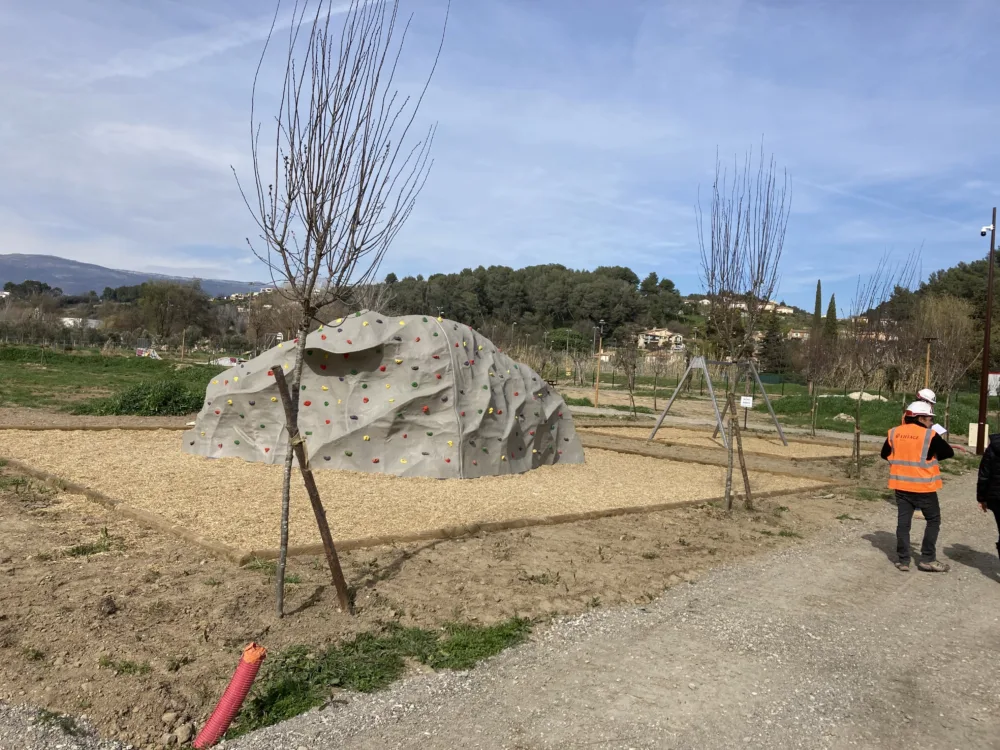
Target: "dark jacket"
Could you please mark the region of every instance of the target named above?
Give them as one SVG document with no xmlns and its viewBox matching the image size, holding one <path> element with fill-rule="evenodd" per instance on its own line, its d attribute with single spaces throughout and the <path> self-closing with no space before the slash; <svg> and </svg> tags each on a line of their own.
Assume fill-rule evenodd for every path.
<svg viewBox="0 0 1000 750">
<path fill-rule="evenodd" d="M 1000 434 L 989 435 L 989 441 L 982 457 L 978 473 L 977 494 L 977 502 L 984 503 L 992 507 L 1000 507 Z"/>
<path fill-rule="evenodd" d="M 931 440 L 926 458 L 929 459 L 935 458 L 939 461 L 949 459 L 954 457 L 954 450 L 949 443 L 938 434 L 934 434 Z M 890 444 L 887 438 L 882 448 L 881 455 L 882 459 L 888 460 L 892 451 Z M 915 419 L 911 418 L 906 418 L 905 423 L 909 424 L 913 424 L 917 423 Z M 998 466 L 997 481 L 1000 482 L 1000 466 Z M 1000 488 L 998 488 L 998 500 L 1000 500 Z M 997 449 L 1000 458 L 1000 444 Z"/>
</svg>

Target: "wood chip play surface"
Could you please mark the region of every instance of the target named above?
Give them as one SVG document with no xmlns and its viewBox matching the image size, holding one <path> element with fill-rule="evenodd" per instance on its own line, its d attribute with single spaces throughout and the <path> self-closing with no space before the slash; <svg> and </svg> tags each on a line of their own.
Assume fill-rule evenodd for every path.
<svg viewBox="0 0 1000 750">
<path fill-rule="evenodd" d="M 336 540 L 405 534 L 456 525 L 715 498 L 724 491 L 724 468 L 589 449 L 584 463 L 546 466 L 523 474 L 465 480 L 439 480 L 324 470 L 314 473 Z M 210 460 L 181 451 L 181 434 L 176 431 L 34 431 L 0 430 L 0 456 L 15 459 L 183 526 L 205 538 L 244 550 L 278 547 L 282 466 L 250 463 L 234 458 Z M 319 543 L 315 522 L 297 470 L 293 479 L 290 543 L 296 545 Z M 755 472 L 750 478 L 757 492 L 820 487 L 825 482 Z"/>
<path fill-rule="evenodd" d="M 755 453 L 801 459 L 810 459 L 850 457 L 852 451 L 850 441 L 845 439 L 843 446 L 800 442 L 790 438 L 788 446 L 783 445 L 776 433 L 772 436 L 766 437 L 744 434 L 742 439 L 744 450 L 750 453 Z M 674 443 L 699 447 L 724 449 L 721 437 L 712 438 L 711 430 L 694 430 L 663 426 L 657 431 L 654 442 Z M 610 427 L 579 427 L 578 431 L 581 436 L 590 433 L 646 441 L 651 431 L 651 427 Z"/>
</svg>

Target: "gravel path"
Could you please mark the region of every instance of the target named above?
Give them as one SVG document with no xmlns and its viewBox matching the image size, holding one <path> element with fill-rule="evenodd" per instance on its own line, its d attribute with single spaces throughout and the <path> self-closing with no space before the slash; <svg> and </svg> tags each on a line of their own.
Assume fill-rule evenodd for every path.
<svg viewBox="0 0 1000 750">
<path fill-rule="evenodd" d="M 11 706 L 0 701 L 0 750 L 125 750 L 125 746 L 116 742 L 98 739 L 84 721 L 42 713 L 35 709 L 22 706 Z"/>
<path fill-rule="evenodd" d="M 817 542 L 719 569 L 691 586 L 670 590 L 660 601 L 645 608 L 601 611 L 555 624 L 527 646 L 506 653 L 471 673 L 422 676 L 399 684 L 388 691 L 308 714 L 226 745 L 232 750 L 293 750 L 330 747 L 347 748 L 706 748 L 743 747 L 794 748 L 996 748 L 1000 739 L 997 602 L 1000 567 L 993 549 L 995 526 L 972 502 L 972 474 L 950 483 L 942 495 L 945 517 L 938 557 L 953 563 L 951 574 L 899 573 L 890 565 L 885 550 L 894 547 L 894 509 L 887 503 L 869 524 L 847 521 Z"/>
</svg>

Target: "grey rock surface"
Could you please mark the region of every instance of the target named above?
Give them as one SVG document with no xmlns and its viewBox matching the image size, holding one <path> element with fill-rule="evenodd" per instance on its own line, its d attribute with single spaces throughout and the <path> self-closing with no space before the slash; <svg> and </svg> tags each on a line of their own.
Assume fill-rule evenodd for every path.
<svg viewBox="0 0 1000 750">
<path fill-rule="evenodd" d="M 206 391 L 206 401 L 193 429 L 183 433 L 183 447 L 187 452 L 211 458 L 230 456 L 268 463 L 283 462 L 288 438 L 272 369 L 279 368 L 290 374 L 298 347 L 303 345 L 305 362 L 299 396 L 300 420 L 310 467 L 441 478 L 461 478 L 520 473 L 546 464 L 583 462 L 583 449 L 573 427 L 572 416 L 560 396 L 527 366 L 514 361 L 470 327 L 452 321 L 421 316 L 392 317 L 365 310 L 310 332 L 305 342 L 283 342 L 276 347 L 213 378 Z"/>
</svg>

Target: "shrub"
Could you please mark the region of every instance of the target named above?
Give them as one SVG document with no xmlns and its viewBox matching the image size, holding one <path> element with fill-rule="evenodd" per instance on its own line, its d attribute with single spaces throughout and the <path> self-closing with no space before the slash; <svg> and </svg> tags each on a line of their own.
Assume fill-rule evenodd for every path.
<svg viewBox="0 0 1000 750">
<path fill-rule="evenodd" d="M 95 400 L 81 405 L 74 409 L 74 413 L 104 416 L 183 416 L 200 410 L 204 399 L 204 390 L 194 390 L 188 385 L 179 381 L 178 380 L 145 381 L 127 387 L 107 398 Z"/>
</svg>

